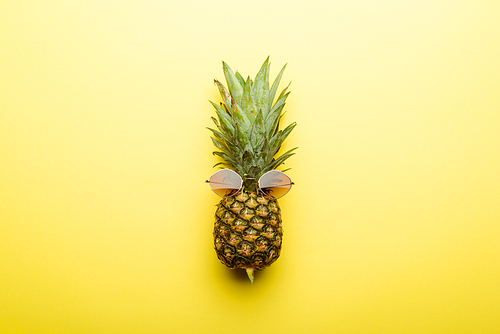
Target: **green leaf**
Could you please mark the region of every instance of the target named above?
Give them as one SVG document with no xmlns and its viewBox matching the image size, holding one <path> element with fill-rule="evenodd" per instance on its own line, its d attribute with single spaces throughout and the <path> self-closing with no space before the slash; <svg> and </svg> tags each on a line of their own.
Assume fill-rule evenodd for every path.
<svg viewBox="0 0 500 334">
<path fill-rule="evenodd" d="M 280 95 L 280 97 L 274 105 L 271 110 L 269 114 L 270 115 L 272 115 L 276 110 L 284 105 L 288 96 L 291 93 L 289 92 L 283 95 Z"/>
<path fill-rule="evenodd" d="M 219 89 L 221 95 L 224 101 L 224 104 L 228 111 L 231 115 L 235 122 L 240 122 L 245 130 L 246 132 L 249 128 L 250 124 L 247 115 L 243 112 L 241 108 L 227 91 L 223 85 L 216 79 L 215 82 Z"/>
<path fill-rule="evenodd" d="M 288 92 L 286 92 L 290 85 L 291 85 L 291 81 L 286 88 L 282 90 L 282 91 L 279 96 L 277 100 L 278 102 L 285 94 L 285 92 L 287 96 L 290 92 L 286 93 Z"/>
<path fill-rule="evenodd" d="M 231 156 L 231 152 L 228 149 L 226 145 L 222 142 L 221 142 L 217 139 L 213 137 L 211 137 L 212 141 L 214 145 L 215 146 L 224 153 L 229 156 Z"/>
<path fill-rule="evenodd" d="M 274 133 L 275 133 L 280 119 L 281 113 L 284 107 L 286 99 L 287 98 L 289 93 L 287 93 L 277 101 L 268 115 L 267 119 L 265 121 L 268 130 L 267 135 L 270 136 Z"/>
<path fill-rule="evenodd" d="M 211 117 L 212 121 L 214 122 L 217 127 L 219 127 L 219 123 L 218 123 L 217 119 L 216 119 L 213 117 Z"/>
<path fill-rule="evenodd" d="M 271 162 L 268 167 L 269 168 L 268 170 L 276 169 L 279 165 L 280 165 L 287 159 L 293 155 L 294 155 L 293 151 L 297 149 L 297 147 L 294 148 L 286 152 L 275 160 Z"/>
<path fill-rule="evenodd" d="M 253 155 L 251 151 L 250 150 L 246 150 L 243 154 L 242 158 L 244 170 L 247 171 L 249 167 L 253 162 Z"/>
<path fill-rule="evenodd" d="M 269 132 L 269 135 L 273 135 L 279 131 L 279 127 L 281 120 L 283 117 L 285 113 L 285 112 L 281 113 L 280 113 L 279 117 L 274 122 L 274 124 L 271 124 L 275 127 L 274 128 L 270 128 L 268 129 L 272 131 Z"/>
<path fill-rule="evenodd" d="M 224 160 L 222 163 L 223 164 L 229 167 L 231 167 L 235 170 L 237 170 L 237 166 L 239 166 L 238 162 L 231 157 L 226 154 L 222 152 L 216 151 L 213 152 L 213 156 L 214 155 L 219 157 Z"/>
<path fill-rule="evenodd" d="M 231 96 L 226 89 L 223 84 L 221 84 L 219 80 L 215 79 L 215 83 L 219 89 L 219 92 L 229 113 L 234 117 L 233 112 L 232 108 L 231 110 L 232 98 Z"/>
<path fill-rule="evenodd" d="M 214 135 L 219 142 L 225 142 L 225 143 L 227 147 L 231 146 L 232 147 L 236 147 L 235 143 L 232 140 L 222 133 L 214 129 L 207 127 Z"/>
<path fill-rule="evenodd" d="M 266 163 L 266 164 L 270 162 L 274 156 L 278 151 L 281 144 L 281 141 L 279 140 L 281 136 L 282 131 L 279 131 L 270 138 L 269 143 L 269 154 L 267 154 L 268 160 Z"/>
<path fill-rule="evenodd" d="M 217 128 L 220 132 L 222 134 L 228 138 L 232 138 L 232 133 L 227 131 L 222 127 L 220 126 L 218 120 L 213 117 L 211 117 L 212 120 L 215 124 Z"/>
<path fill-rule="evenodd" d="M 269 110 L 268 102 L 269 98 L 269 56 L 263 64 L 260 69 L 255 78 L 255 81 L 252 90 L 254 97 L 254 99 L 257 110 L 262 110 L 266 115 Z"/>
<path fill-rule="evenodd" d="M 235 99 L 232 99 L 232 105 L 231 105 L 235 119 L 244 121 L 243 122 L 243 126 L 246 132 L 247 131 L 248 131 L 251 122 L 250 121 L 248 116 L 237 103 Z"/>
<path fill-rule="evenodd" d="M 270 155 L 270 147 L 268 138 L 264 138 L 264 139 L 261 145 L 260 144 L 259 157 L 259 164 L 264 165 L 267 163 L 266 158 L 268 158 Z"/>
<path fill-rule="evenodd" d="M 251 86 L 252 84 L 250 79 L 248 78 L 245 84 L 244 90 L 243 92 L 242 103 L 241 105 L 246 114 L 252 117 L 256 117 L 256 110 L 254 102 L 253 97 Z"/>
<path fill-rule="evenodd" d="M 289 125 L 283 130 L 282 131 L 281 137 L 280 139 L 282 143 L 288 136 L 298 123 L 294 122 Z"/>
<path fill-rule="evenodd" d="M 236 101 L 239 104 L 241 104 L 241 100 L 243 92 L 243 87 L 229 66 L 224 62 L 223 63 L 223 69 L 226 80 L 228 85 L 229 91 L 232 96 Z"/>
<path fill-rule="evenodd" d="M 237 122 L 236 125 L 236 137 L 239 143 L 243 150 L 251 149 L 251 147 L 249 143 L 249 140 L 246 133 L 245 132 L 241 130 L 241 128 Z"/>
<path fill-rule="evenodd" d="M 229 133 L 233 134 L 235 131 L 232 119 L 230 115 L 218 105 L 211 101 L 209 102 L 213 105 L 216 110 L 216 112 L 222 127 L 227 133 Z"/>
<path fill-rule="evenodd" d="M 213 143 L 218 149 L 222 151 L 223 152 L 218 152 L 224 154 L 229 158 L 231 158 L 232 161 L 237 162 L 237 158 L 235 154 L 239 155 L 241 151 L 237 147 L 231 146 L 231 148 L 228 147 L 224 141 L 216 137 L 211 137 Z M 216 151 L 212 153 L 216 154 Z"/>
<path fill-rule="evenodd" d="M 220 162 L 216 163 L 214 166 L 213 164 L 213 168 L 221 165 L 224 166 L 227 164 L 224 162 Z"/>
<path fill-rule="evenodd" d="M 269 106 L 272 106 L 275 96 L 284 71 L 287 65 L 288 64 L 285 64 L 274 81 L 269 94 Z"/>
<path fill-rule="evenodd" d="M 239 72 L 236 72 L 235 75 L 238 80 L 240 83 L 241 87 L 244 87 L 245 85 L 245 81 L 244 79 Z"/>
<path fill-rule="evenodd" d="M 283 130 L 278 131 L 277 135 L 276 135 L 271 138 L 270 145 L 270 151 L 272 156 L 276 155 L 280 149 L 282 144 L 296 125 L 296 123 L 292 123 Z"/>
<path fill-rule="evenodd" d="M 249 168 L 248 172 L 248 175 L 253 178 L 255 179 L 259 179 L 257 178 L 260 177 L 261 172 L 260 174 L 261 169 L 259 165 L 253 165 Z"/>
<path fill-rule="evenodd" d="M 254 146 L 254 148 L 259 147 L 259 145 L 264 139 L 266 135 L 266 128 L 264 122 L 264 120 L 263 111 L 259 109 L 252 125 L 250 134 L 249 138 L 251 143 L 258 144 Z"/>
</svg>

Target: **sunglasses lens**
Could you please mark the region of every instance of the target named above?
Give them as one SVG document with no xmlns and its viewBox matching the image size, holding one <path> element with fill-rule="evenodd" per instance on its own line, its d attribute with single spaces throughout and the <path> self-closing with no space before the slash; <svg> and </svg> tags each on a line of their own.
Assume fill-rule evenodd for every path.
<svg viewBox="0 0 500 334">
<path fill-rule="evenodd" d="M 215 173 L 210 177 L 209 182 L 210 188 L 218 195 L 222 197 L 229 197 L 237 193 L 241 188 L 242 184 L 242 180 L 240 176 L 235 172 L 226 168 Z"/>
<path fill-rule="evenodd" d="M 287 175 L 282 172 L 275 170 L 273 170 L 268 172 L 261 176 L 259 180 L 259 185 L 262 191 L 267 195 L 275 199 L 279 198 L 283 196 L 291 189 L 292 183 L 291 179 Z"/>
</svg>

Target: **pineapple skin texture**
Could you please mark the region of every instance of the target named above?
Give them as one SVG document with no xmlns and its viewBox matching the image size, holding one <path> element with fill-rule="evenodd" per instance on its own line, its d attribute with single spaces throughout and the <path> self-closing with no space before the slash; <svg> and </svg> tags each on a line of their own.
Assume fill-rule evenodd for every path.
<svg viewBox="0 0 500 334">
<path fill-rule="evenodd" d="M 250 191 L 244 190 L 235 196 L 222 199 L 217 206 L 213 233 L 215 250 L 220 261 L 228 267 L 232 269 L 236 268 L 261 270 L 270 265 L 278 259 L 281 249 L 283 232 L 281 214 L 277 200 L 271 199 Z"/>
</svg>

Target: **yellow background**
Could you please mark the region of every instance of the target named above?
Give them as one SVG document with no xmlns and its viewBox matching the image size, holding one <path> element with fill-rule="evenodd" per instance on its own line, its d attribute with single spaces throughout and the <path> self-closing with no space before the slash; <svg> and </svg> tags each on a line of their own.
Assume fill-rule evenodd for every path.
<svg viewBox="0 0 500 334">
<path fill-rule="evenodd" d="M 0 331 L 9 333 L 500 333 L 500 1 L 421 0 L 417 1 L 225 1 L 44 1 L 1 1 L 0 12 Z M 296 186 L 281 202 L 285 234 L 281 258 L 267 270 L 257 273 L 253 287 L 242 272 L 229 270 L 217 261 L 212 244 L 213 215 L 218 198 L 204 183 L 216 161 L 207 127 L 214 112 L 208 100 L 220 101 L 212 79 L 223 79 L 221 60 L 242 73 L 253 77 L 268 54 L 272 63 L 272 78 L 288 63 L 281 87 L 292 81 L 285 123 L 298 122 L 285 147 L 300 147 L 287 164 Z"/>
</svg>

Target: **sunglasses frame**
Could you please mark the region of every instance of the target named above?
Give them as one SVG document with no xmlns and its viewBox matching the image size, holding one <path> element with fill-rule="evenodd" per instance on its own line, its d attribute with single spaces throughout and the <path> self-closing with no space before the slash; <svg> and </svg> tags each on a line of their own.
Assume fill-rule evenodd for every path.
<svg viewBox="0 0 500 334">
<path fill-rule="evenodd" d="M 240 193 L 243 187 L 244 179 L 254 179 L 255 181 L 255 178 L 242 178 L 239 174 L 232 170 L 227 168 L 225 168 L 213 173 L 208 180 L 204 181 L 209 184 L 210 188 L 214 193 L 220 197 L 225 198 L 227 198 L 235 196 Z M 265 196 L 272 199 L 277 199 L 281 198 L 287 194 L 291 189 L 291 186 L 295 184 L 292 182 L 290 177 L 284 173 L 278 170 L 271 170 L 261 175 L 261 176 L 258 181 L 258 191 L 259 191 Z M 237 175 L 240 179 L 241 180 L 239 189 L 235 192 L 232 194 L 228 196 L 222 196 L 216 193 L 214 189 L 210 186 L 210 178 L 217 173 L 218 173 L 224 170 L 228 170 L 232 172 Z M 274 197 L 266 193 L 261 187 L 261 181 L 262 177 L 271 172 L 278 172 L 286 176 L 290 181 L 290 183 L 285 185 L 290 185 L 290 188 L 282 195 L 278 197 Z"/>
</svg>

